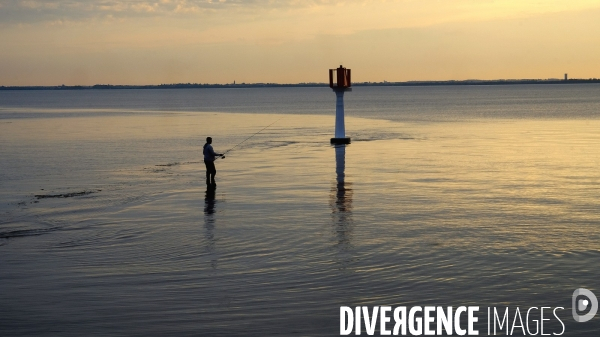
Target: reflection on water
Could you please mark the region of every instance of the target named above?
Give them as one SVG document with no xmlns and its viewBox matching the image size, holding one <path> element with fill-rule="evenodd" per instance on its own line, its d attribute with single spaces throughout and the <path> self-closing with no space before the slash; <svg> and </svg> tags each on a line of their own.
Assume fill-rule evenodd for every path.
<svg viewBox="0 0 600 337">
<path fill-rule="evenodd" d="M 216 189 L 208 187 L 205 193 L 204 220 L 206 246 L 206 253 L 210 254 L 211 256 L 210 264 L 213 269 L 217 269 L 217 260 L 215 254 L 215 244 L 216 242 L 214 233 L 215 225 L 215 221 Z"/>
<path fill-rule="evenodd" d="M 346 145 L 335 145 L 336 171 L 336 179 L 331 189 L 330 198 L 330 205 L 332 212 L 332 229 L 335 235 L 336 247 L 340 264 L 345 268 L 351 258 L 347 256 L 352 245 L 351 239 L 353 226 L 352 215 L 352 182 L 345 182 L 345 155 Z"/>
<path fill-rule="evenodd" d="M 213 222 L 214 220 L 211 216 L 215 213 L 215 209 L 216 199 L 215 201 L 216 190 L 213 188 L 207 188 L 206 192 L 205 193 L 205 206 L 204 211 L 205 215 L 210 216 Z"/>
<path fill-rule="evenodd" d="M 507 306 L 525 308 L 545 305 L 566 308 L 558 313 L 566 325 L 565 336 L 597 336 L 600 330 L 599 320 L 578 324 L 570 316 L 572 290 L 584 286 L 598 295 L 600 248 L 600 184 L 599 87 L 584 99 L 573 99 L 576 86 L 544 86 L 544 93 L 566 103 L 551 105 L 565 116 L 590 116 L 586 119 L 493 119 L 395 123 L 381 120 L 347 118 L 347 128 L 360 135 L 350 147 L 329 147 L 331 117 L 294 115 L 286 110 L 286 117 L 242 145 L 222 165 L 222 183 L 217 194 L 197 187 L 205 167 L 197 159 L 206 133 L 218 138 L 223 149 L 232 147 L 279 117 L 255 114 L 137 114 L 68 118 L 19 118 L 0 123 L 0 251 L 0 336 L 106 335 L 139 336 L 338 336 L 340 305 Z M 514 116 L 524 111 L 543 112 L 548 104 L 523 99 L 524 104 L 506 104 L 506 97 L 524 98 L 528 86 L 504 88 L 406 88 L 422 95 L 380 95 L 364 103 L 383 117 L 403 120 L 405 107 L 423 121 L 457 117 L 459 108 L 469 108 L 465 116 L 485 115 Z M 420 109 L 447 105 L 442 91 L 462 92 L 475 99 L 459 95 L 449 109 Z M 98 190 L 102 192 L 65 198 L 33 198 L 34 194 L 63 195 Z M 547 333 L 562 331 L 555 319 L 543 330 Z M 127 101 L 137 99 L 134 91 L 118 91 Z M 414 100 L 409 106 L 394 103 L 397 97 Z"/>
</svg>

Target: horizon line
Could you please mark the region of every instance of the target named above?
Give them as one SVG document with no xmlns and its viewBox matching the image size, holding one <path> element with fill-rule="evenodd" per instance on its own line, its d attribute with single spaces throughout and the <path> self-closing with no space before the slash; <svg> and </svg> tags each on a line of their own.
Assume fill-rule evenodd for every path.
<svg viewBox="0 0 600 337">
<path fill-rule="evenodd" d="M 0 90 L 37 89 L 138 89 L 199 88 L 233 88 L 256 87 L 315 87 L 330 86 L 325 82 L 313 82 L 281 83 L 269 82 L 237 83 L 234 81 L 231 83 L 183 83 L 143 84 L 105 84 L 83 85 L 16 85 L 12 86 L 8 85 L 0 85 Z M 360 82 L 351 83 L 355 86 L 409 86 L 444 85 L 468 85 L 519 84 L 555 84 L 578 83 L 600 83 L 600 78 L 570 78 L 566 79 L 554 78 L 548 78 L 546 79 L 505 79 L 483 80 L 478 79 L 456 80 L 422 80 L 400 81 Z"/>
</svg>

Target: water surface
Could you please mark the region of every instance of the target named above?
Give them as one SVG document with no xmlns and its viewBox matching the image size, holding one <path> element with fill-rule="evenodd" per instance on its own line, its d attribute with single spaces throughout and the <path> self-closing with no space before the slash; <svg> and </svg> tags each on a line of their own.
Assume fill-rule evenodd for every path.
<svg viewBox="0 0 600 337">
<path fill-rule="evenodd" d="M 593 85 L 358 88 L 346 95 L 348 132 L 354 143 L 341 149 L 327 144 L 333 132 L 334 95 L 325 88 L 42 91 L 0 91 L 0 333 L 4 336 L 118 335 L 123 336 L 339 335 L 339 306 L 376 305 L 473 305 L 502 307 L 563 306 L 560 316 L 566 325 L 566 336 L 596 335 L 600 330 L 597 317 L 588 323 L 575 323 L 571 315 L 571 293 L 582 286 L 599 294 L 599 204 L 600 86 Z M 214 193 L 206 189 L 201 151 L 205 136 L 211 135 L 218 153 L 230 149 L 273 122 L 272 126 L 241 144 L 216 163 L 218 187 Z M 560 332 L 560 326 L 551 321 L 545 332 Z"/>
</svg>

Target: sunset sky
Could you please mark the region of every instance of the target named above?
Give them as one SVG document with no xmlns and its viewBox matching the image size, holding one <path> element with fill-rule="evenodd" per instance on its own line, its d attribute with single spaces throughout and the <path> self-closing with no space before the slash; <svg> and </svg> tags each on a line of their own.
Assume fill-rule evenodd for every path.
<svg viewBox="0 0 600 337">
<path fill-rule="evenodd" d="M 266 82 L 289 83 L 327 81 L 327 69 L 343 64 L 353 70 L 353 81 L 384 81 L 538 78 L 562 78 L 566 72 L 572 78 L 600 77 L 600 0 L 554 0 L 538 1 L 516 0 L 405 0 L 394 1 L 258 0 L 0 0 L 0 85 L 61 85 L 193 83 Z"/>
</svg>

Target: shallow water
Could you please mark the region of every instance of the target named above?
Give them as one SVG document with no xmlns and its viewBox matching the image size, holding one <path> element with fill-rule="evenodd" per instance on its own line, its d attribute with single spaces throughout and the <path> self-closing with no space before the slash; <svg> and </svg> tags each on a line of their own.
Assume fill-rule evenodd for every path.
<svg viewBox="0 0 600 337">
<path fill-rule="evenodd" d="M 339 306 L 477 305 L 503 307 L 561 306 L 567 336 L 598 335 L 598 317 L 587 323 L 576 323 L 571 316 L 571 293 L 580 286 L 599 293 L 599 204 L 600 86 L 439 87 L 431 88 L 357 88 L 347 95 L 348 116 L 346 128 L 354 143 L 338 149 L 327 144 L 333 130 L 333 94 L 320 88 L 185 91 L 0 92 L 0 215 L 0 332 L 2 336 L 39 335 L 53 336 L 78 335 L 251 335 L 339 335 Z M 212 135 L 217 152 L 228 150 L 273 122 L 272 126 L 235 148 L 216 164 L 218 188 L 214 194 L 205 188 L 201 150 L 205 135 Z M 547 324 L 546 332 L 561 332 L 555 321 Z M 310 109 L 320 104 L 331 104 L 331 108 Z M 243 105 L 254 94 L 252 104 Z"/>
</svg>

